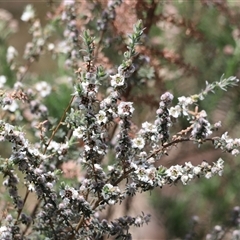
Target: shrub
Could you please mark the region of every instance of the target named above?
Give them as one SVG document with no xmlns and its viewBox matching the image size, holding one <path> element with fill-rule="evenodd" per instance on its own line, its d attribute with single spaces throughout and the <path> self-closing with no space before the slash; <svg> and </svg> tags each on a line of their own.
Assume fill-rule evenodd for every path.
<svg viewBox="0 0 240 240">
<path fill-rule="evenodd" d="M 154 108 L 157 101 L 155 96 L 148 93 L 160 94 L 152 88 L 154 77 L 162 90 L 163 82 L 157 70 L 158 62 L 154 59 L 158 53 L 166 62 L 171 62 L 188 74 L 199 71 L 169 50 L 157 51 L 148 39 L 154 21 L 151 17 L 151 11 L 161 11 L 157 2 L 132 2 L 136 9 L 146 8 L 145 16 L 139 12 L 130 18 L 122 19 L 122 22 L 135 23 L 131 34 L 126 35 L 130 29 L 122 27 L 118 17 L 125 12 L 124 8 L 117 10 L 123 1 L 110 1 L 105 7 L 102 1 L 77 3 L 73 1 L 65 1 L 48 13 L 48 21 L 43 28 L 33 6 L 27 5 L 20 19 L 30 25 L 29 32 L 32 38 L 27 44 L 23 56 L 26 64 L 19 63 L 18 52 L 14 47 L 5 45 L 8 35 L 15 31 L 12 17 L 5 11 L 1 20 L 3 28 L 2 42 L 4 55 L 1 72 L 1 101 L 2 109 L 0 127 L 2 151 L 0 170 L 3 176 L 3 184 L 7 190 L 2 198 L 4 205 L 0 230 L 1 239 L 103 239 L 103 237 L 113 237 L 117 239 L 131 239 L 130 226 L 140 227 L 150 222 L 150 215 L 143 212 L 136 216 L 125 215 L 114 219 L 102 212 L 114 205 L 120 204 L 136 194 L 179 183 L 187 186 L 193 179 L 202 177 L 208 179 L 215 175 L 223 176 L 223 162 L 222 157 L 213 162 L 203 161 L 199 164 L 187 162 L 166 167 L 158 163 L 163 157 L 171 154 L 170 150 L 181 143 L 189 142 L 201 148 L 206 144 L 235 156 L 239 154 L 240 138 L 230 138 L 227 131 L 221 134 L 217 132 L 221 125 L 220 121 L 211 123 L 208 117 L 208 106 L 203 108 L 207 95 L 219 89 L 224 91 L 231 87 L 236 86 L 239 80 L 234 76 L 221 77 L 219 81 L 206 82 L 205 88 L 197 94 L 176 97 L 168 91 L 159 96 L 158 107 L 153 121 L 142 121 L 142 117 L 134 116 L 134 109 L 140 115 L 142 101 L 145 107 Z M 46 75 L 42 79 L 30 72 L 31 66 L 41 58 L 44 53 L 50 54 L 58 63 L 56 76 Z M 188 25 L 186 21 L 178 21 L 173 17 L 160 14 L 154 16 L 168 23 L 173 23 L 179 27 Z M 219 239 L 225 232 L 218 225 L 207 237 L 211 239 Z M 204 36 L 190 23 L 187 31 L 200 41 Z M 97 17 L 96 8 L 103 6 L 102 17 Z M 71 163 L 75 170 L 70 173 L 63 172 Z M 237 225 L 239 209 L 235 208 L 234 224 Z M 33 203 L 31 211 L 27 211 L 26 206 L 29 202 Z M 235 237 L 240 234 L 235 230 L 231 233 Z M 136 21 L 139 16 L 144 20 Z M 125 11 L 130 17 L 129 9 Z M 195 236 L 190 234 L 188 240 Z M 132 122 L 137 121 L 138 127 Z M 23 189 L 20 183 L 25 183 Z M 8 156 L 9 144 L 11 148 Z"/>
</svg>

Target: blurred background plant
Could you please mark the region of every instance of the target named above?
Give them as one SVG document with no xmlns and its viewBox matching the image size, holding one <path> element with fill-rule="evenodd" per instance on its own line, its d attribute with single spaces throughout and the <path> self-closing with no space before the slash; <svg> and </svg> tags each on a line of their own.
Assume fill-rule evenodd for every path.
<svg viewBox="0 0 240 240">
<path fill-rule="evenodd" d="M 24 2 L 20 1 L 13 4 L 6 2 L 0 3 L 0 84 L 6 86 L 0 90 L 16 88 L 16 83 L 24 82 L 24 86 L 34 86 L 35 92 L 28 92 L 28 96 L 36 96 L 36 102 L 31 103 L 31 112 L 38 111 L 40 118 L 35 119 L 26 107 L 29 102 L 23 95 L 17 97 L 24 102 L 16 106 L 18 113 L 8 108 L 8 113 L 2 112 L 1 117 L 24 127 L 30 139 L 38 139 L 41 133 L 37 137 L 31 129 L 48 114 L 53 129 L 68 104 L 72 90 L 72 85 L 76 83 L 75 73 L 83 64 L 79 50 L 84 47 L 78 37 L 87 28 L 95 39 L 95 55 L 94 64 L 111 70 L 107 74 L 113 74 L 116 67 L 123 61 L 122 56 L 126 50 L 127 36 L 138 19 L 142 19 L 145 28 L 142 43 L 136 49 L 138 53 L 133 59 L 133 68 L 128 70 L 130 75 L 127 87 L 123 93 L 123 99 L 135 103 L 134 123 L 137 129 L 144 120 L 152 121 L 159 104 L 159 96 L 168 90 L 176 97 L 172 100 L 176 103 L 177 97 L 190 95 L 200 92 L 205 86 L 205 81 L 211 83 L 219 79 L 223 75 L 240 77 L 239 59 L 240 55 L 240 3 L 236 1 L 219 0 L 183 1 L 135 0 L 115 1 L 100 0 L 76 1 L 76 12 L 71 9 L 71 1 L 56 2 L 50 0 L 43 3 Z M 188 186 L 166 186 L 161 189 L 154 189 L 149 199 L 149 211 L 155 210 L 155 226 L 162 225 L 150 231 L 145 230 L 144 239 L 160 238 L 165 239 L 201 239 L 212 231 L 213 227 L 217 224 L 226 226 L 227 231 L 231 231 L 231 211 L 235 205 L 239 205 L 239 159 L 233 159 L 230 155 L 206 146 L 200 148 L 184 143 L 171 150 L 171 155 L 161 158 L 161 165 L 169 166 L 190 161 L 194 164 L 198 164 L 204 160 L 212 162 L 221 156 L 227 162 L 223 177 L 216 177 L 206 181 L 196 180 Z M 238 120 L 240 115 L 240 89 L 238 85 L 229 92 L 216 91 L 208 95 L 205 101 L 200 102 L 199 108 L 207 111 L 211 122 L 222 121 L 222 126 L 219 130 L 219 135 L 227 130 L 232 137 L 239 136 L 240 125 Z M 181 119 L 172 131 L 179 131 L 187 127 L 185 119 Z M 7 144 L 1 146 L 1 157 L 8 157 L 10 149 Z M 126 214 L 130 210 L 133 203 L 131 199 L 124 204 Z M 57 139 L 64 139 L 64 128 L 56 133 Z M 111 209 L 106 214 L 110 216 L 114 213 Z M 66 174 L 74 170 L 70 167 Z M 69 166 L 62 166 L 63 171 Z M 76 38 L 73 44 L 70 39 Z M 47 113 L 44 106 L 49 107 Z M 105 89 L 103 84 L 100 88 Z"/>
</svg>

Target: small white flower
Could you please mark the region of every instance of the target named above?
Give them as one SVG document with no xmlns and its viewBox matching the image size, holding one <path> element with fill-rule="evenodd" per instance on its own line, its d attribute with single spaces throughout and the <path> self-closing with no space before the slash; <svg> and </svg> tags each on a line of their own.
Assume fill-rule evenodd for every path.
<svg viewBox="0 0 240 240">
<path fill-rule="evenodd" d="M 53 51 L 55 47 L 55 45 L 53 43 L 49 43 L 48 45 L 48 49 L 49 51 Z"/>
<path fill-rule="evenodd" d="M 132 141 L 132 145 L 133 143 L 132 147 L 134 148 L 143 149 L 145 145 L 145 142 L 143 138 L 141 137 L 136 137 L 138 138 L 134 138 Z"/>
<path fill-rule="evenodd" d="M 58 151 L 59 147 L 60 147 L 60 144 L 54 141 L 51 141 L 47 149 L 50 150 Z"/>
<path fill-rule="evenodd" d="M 86 145 L 84 145 L 84 148 L 86 152 L 89 152 L 91 150 L 90 146 Z"/>
<path fill-rule="evenodd" d="M 147 161 L 149 164 L 153 164 L 155 161 L 156 160 L 152 157 L 147 160 Z"/>
<path fill-rule="evenodd" d="M 234 148 L 231 152 L 232 155 L 237 156 L 239 154 L 239 150 L 235 149 Z"/>
<path fill-rule="evenodd" d="M 16 101 L 14 100 L 13 100 L 10 105 L 6 105 L 2 107 L 4 108 L 2 109 L 10 111 L 11 112 L 15 112 L 18 108 L 19 107 Z"/>
<path fill-rule="evenodd" d="M 130 168 L 133 169 L 137 170 L 138 168 L 137 164 L 133 163 L 132 161 L 130 164 Z"/>
<path fill-rule="evenodd" d="M 40 94 L 43 98 L 50 94 L 51 92 L 51 87 L 47 82 L 43 81 L 42 82 L 38 82 L 35 87 L 38 92 L 40 92 Z"/>
<path fill-rule="evenodd" d="M 59 193 L 61 197 L 61 198 L 72 199 L 77 199 L 79 195 L 78 191 L 71 187 L 67 186 L 65 186 L 67 187 L 59 192 Z"/>
<path fill-rule="evenodd" d="M 207 114 L 205 110 L 203 110 L 199 112 L 199 117 L 206 118 L 207 116 Z"/>
<path fill-rule="evenodd" d="M 107 115 L 106 117 L 106 112 L 102 110 L 100 110 L 96 117 L 97 119 L 97 121 L 99 125 L 104 124 L 106 124 L 108 120 Z"/>
<path fill-rule="evenodd" d="M 82 82 L 81 85 L 83 92 L 88 95 L 88 97 L 94 98 L 95 97 L 97 92 L 98 92 L 98 86 L 97 84 L 89 83 L 90 80 L 86 82 Z M 93 75 L 91 76 L 88 77 L 95 78 L 95 75 Z"/>
<path fill-rule="evenodd" d="M 195 166 L 193 169 L 193 173 L 196 175 L 200 174 L 201 170 L 201 169 L 199 166 Z"/>
<path fill-rule="evenodd" d="M 218 129 L 219 128 L 222 126 L 221 123 L 221 121 L 219 121 L 215 123 L 214 126 L 214 127 Z"/>
<path fill-rule="evenodd" d="M 185 167 L 187 167 L 187 169 L 192 169 L 193 167 L 192 163 L 190 162 L 185 162 Z"/>
<path fill-rule="evenodd" d="M 133 103 L 131 102 L 121 102 L 118 106 L 118 114 L 120 117 L 131 116 L 134 110 L 133 105 L 132 107 Z"/>
<path fill-rule="evenodd" d="M 175 118 L 178 118 L 181 114 L 181 107 L 178 105 L 174 106 L 176 107 L 171 107 L 169 110 L 169 114 Z"/>
<path fill-rule="evenodd" d="M 69 144 L 68 141 L 65 143 L 61 143 L 59 146 L 58 151 L 57 151 L 60 156 L 63 152 L 64 152 L 69 148 Z"/>
<path fill-rule="evenodd" d="M 112 197 L 113 196 L 117 196 L 120 192 L 120 191 L 119 187 L 111 185 L 112 184 L 105 184 L 103 188 L 102 189 L 102 194 L 104 199 L 108 199 Z"/>
<path fill-rule="evenodd" d="M 193 102 L 192 98 L 183 96 L 181 97 L 179 97 L 178 100 L 180 105 L 188 106 L 189 105 L 193 103 Z"/>
<path fill-rule="evenodd" d="M 168 177 L 173 181 L 177 180 L 178 178 L 182 176 L 182 167 L 179 165 L 174 165 L 176 166 L 171 166 L 170 168 L 165 171 L 167 172 L 165 172 L 167 177 Z"/>
<path fill-rule="evenodd" d="M 208 171 L 205 175 L 206 178 L 209 179 L 212 177 L 212 172 L 210 171 Z"/>
<path fill-rule="evenodd" d="M 233 145 L 234 144 L 238 146 L 240 146 L 240 139 L 239 138 L 235 138 L 233 141 Z"/>
<path fill-rule="evenodd" d="M 79 128 L 74 129 L 73 134 L 74 137 L 79 138 L 79 139 L 83 137 L 85 131 L 85 127 L 81 126 L 77 127 Z"/>
<path fill-rule="evenodd" d="M 109 165 L 107 166 L 108 170 L 109 171 L 113 171 L 114 169 L 115 168 L 111 165 Z"/>
<path fill-rule="evenodd" d="M 135 223 L 137 226 L 141 226 L 142 222 L 142 220 L 140 216 L 139 216 L 135 219 Z"/>
<path fill-rule="evenodd" d="M 6 58 L 8 63 L 11 63 L 18 54 L 17 50 L 12 46 L 9 46 L 7 50 Z"/>
<path fill-rule="evenodd" d="M 0 77 L 0 88 L 3 88 L 4 84 L 5 84 L 7 79 L 6 80 L 6 76 L 2 75 Z"/>
<path fill-rule="evenodd" d="M 183 185 L 187 185 L 189 179 L 188 175 L 183 175 L 181 176 L 181 180 L 183 184 Z"/>
<path fill-rule="evenodd" d="M 94 164 L 95 171 L 96 170 L 100 170 L 101 172 L 102 168 L 99 164 Z"/>
<path fill-rule="evenodd" d="M 118 73 L 118 74 L 111 76 L 110 77 L 112 78 L 111 82 L 111 86 L 114 87 L 123 86 L 125 81 L 124 76 Z"/>
<path fill-rule="evenodd" d="M 35 17 L 35 13 L 32 5 L 28 4 L 30 5 L 27 5 L 21 17 L 21 20 L 25 22 L 27 22 L 31 20 Z"/>
<path fill-rule="evenodd" d="M 189 114 L 187 106 L 182 105 L 182 112 L 184 116 L 189 116 Z"/>
<path fill-rule="evenodd" d="M 143 128 L 144 132 L 148 132 L 155 133 L 157 132 L 157 128 L 156 125 L 153 124 L 146 121 L 147 122 L 142 123 L 142 130 Z"/>
<path fill-rule="evenodd" d="M 75 0 L 64 0 L 63 3 L 64 6 L 73 5 L 75 2 Z"/>
<path fill-rule="evenodd" d="M 111 199 L 109 200 L 108 201 L 109 206 L 110 205 L 114 205 L 116 202 L 116 200 Z"/>
<path fill-rule="evenodd" d="M 226 133 L 222 134 L 221 139 L 226 141 L 227 143 L 229 139 L 228 135 L 228 132 L 224 132 Z"/>
<path fill-rule="evenodd" d="M 30 154 L 32 154 L 33 156 L 37 156 L 36 157 L 40 155 L 40 153 L 38 149 L 34 148 L 29 148 L 28 150 Z"/>
<path fill-rule="evenodd" d="M 109 107 L 111 105 L 112 101 L 111 97 L 108 96 L 108 97 L 102 100 L 100 104 L 100 108 L 102 108 L 102 109 L 106 107 Z"/>
</svg>

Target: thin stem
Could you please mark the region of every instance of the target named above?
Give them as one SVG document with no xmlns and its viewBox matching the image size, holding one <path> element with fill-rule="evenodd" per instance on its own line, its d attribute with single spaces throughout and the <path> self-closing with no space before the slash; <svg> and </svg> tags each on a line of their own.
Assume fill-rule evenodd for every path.
<svg viewBox="0 0 240 240">
<path fill-rule="evenodd" d="M 27 188 L 27 190 L 23 201 L 23 207 L 20 209 L 19 209 L 17 218 L 15 222 L 15 224 L 16 226 L 19 219 L 22 212 L 22 211 L 27 199 L 30 192 Z"/>
<path fill-rule="evenodd" d="M 64 111 L 64 112 L 57 126 L 53 131 L 51 136 L 47 144 L 46 145 L 43 153 L 45 154 L 49 145 L 53 139 L 55 135 L 62 123 L 66 115 L 66 114 L 70 107 L 75 97 L 76 96 L 72 96 L 72 97 L 68 105 Z"/>
<path fill-rule="evenodd" d="M 31 218 L 33 219 L 41 203 L 42 199 L 39 199 L 33 210 L 31 214 Z M 31 222 L 29 222 L 26 227 L 22 234 L 22 237 L 26 234 L 31 224 Z"/>
</svg>

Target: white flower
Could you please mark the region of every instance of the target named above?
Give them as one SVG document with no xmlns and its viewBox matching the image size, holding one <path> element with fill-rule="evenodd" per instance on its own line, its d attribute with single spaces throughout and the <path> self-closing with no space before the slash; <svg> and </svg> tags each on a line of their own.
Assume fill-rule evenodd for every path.
<svg viewBox="0 0 240 240">
<path fill-rule="evenodd" d="M 139 216 L 135 218 L 135 223 L 134 221 L 135 225 L 140 226 L 141 226 L 142 222 L 143 222 L 141 217 Z"/>
<path fill-rule="evenodd" d="M 238 146 L 240 146 L 240 139 L 239 138 L 235 138 L 233 141 L 233 145 L 234 144 Z"/>
<path fill-rule="evenodd" d="M 97 121 L 99 125 L 104 124 L 106 124 L 108 120 L 107 115 L 106 117 L 106 112 L 102 110 L 100 110 L 96 117 Z"/>
<path fill-rule="evenodd" d="M 212 172 L 208 171 L 205 175 L 206 178 L 209 179 L 212 177 Z"/>
<path fill-rule="evenodd" d="M 94 166 L 95 170 L 99 170 L 102 171 L 102 167 L 98 164 L 94 164 Z"/>
<path fill-rule="evenodd" d="M 118 74 L 111 76 L 110 77 L 112 78 L 111 82 L 111 86 L 114 87 L 123 86 L 125 81 L 124 76 L 118 73 Z"/>
<path fill-rule="evenodd" d="M 133 105 L 132 107 L 133 103 L 131 102 L 121 102 L 118 106 L 118 114 L 120 117 L 131 116 L 134 110 Z"/>
<path fill-rule="evenodd" d="M 21 20 L 25 22 L 27 22 L 31 20 L 35 17 L 35 13 L 33 8 L 32 5 L 28 4 L 30 5 L 27 5 L 21 17 Z"/>
<path fill-rule="evenodd" d="M 0 238 L 3 239 L 12 239 L 11 229 L 6 227 L 7 226 L 1 226 L 0 229 Z"/>
<path fill-rule="evenodd" d="M 214 163 L 214 165 L 211 170 L 212 173 L 215 174 L 219 174 L 217 175 L 222 176 L 224 165 L 223 166 L 224 162 L 220 157 L 217 162 L 218 163 Z"/>
<path fill-rule="evenodd" d="M 153 164 L 155 161 L 156 160 L 152 157 L 147 160 L 147 161 L 149 164 Z"/>
<path fill-rule="evenodd" d="M 18 54 L 17 50 L 12 46 L 9 46 L 7 50 L 6 58 L 8 63 L 12 62 L 14 59 Z"/>
<path fill-rule="evenodd" d="M 116 200 L 111 199 L 109 200 L 108 201 L 109 206 L 110 205 L 114 205 L 116 202 Z"/>
<path fill-rule="evenodd" d="M 6 110 L 10 111 L 11 112 L 15 112 L 18 108 L 19 107 L 16 101 L 14 99 L 11 103 L 11 104 L 3 106 L 3 109 Z"/>
<path fill-rule="evenodd" d="M 35 187 L 34 184 L 30 183 L 28 186 L 28 190 L 31 192 L 34 192 L 35 191 Z"/>
<path fill-rule="evenodd" d="M 219 121 L 215 123 L 214 126 L 214 127 L 218 129 L 219 128 L 222 126 L 221 123 L 221 121 Z"/>
<path fill-rule="evenodd" d="M 77 199 L 79 195 L 78 191 L 71 187 L 67 186 L 66 185 L 65 189 L 61 190 L 59 193 L 61 197 L 62 198 L 73 199 Z"/>
<path fill-rule="evenodd" d="M 195 166 L 193 169 L 193 173 L 196 175 L 197 175 L 201 172 L 201 168 L 199 166 Z"/>
<path fill-rule="evenodd" d="M 59 146 L 58 151 L 57 151 L 59 155 L 63 154 L 63 152 L 67 152 L 65 151 L 69 148 L 69 144 L 68 141 L 65 143 L 61 143 Z"/>
<path fill-rule="evenodd" d="M 133 163 L 132 161 L 130 164 L 130 168 L 133 169 L 137 170 L 138 168 L 137 164 Z"/>
<path fill-rule="evenodd" d="M 91 97 L 93 98 L 95 97 L 98 90 L 98 85 L 96 84 L 91 83 L 87 82 L 82 82 L 81 85 L 83 92 L 89 96 L 87 97 Z M 92 75 L 94 76 L 91 76 L 93 79 L 95 75 Z"/>
<path fill-rule="evenodd" d="M 231 154 L 235 156 L 239 154 L 239 150 L 235 149 L 234 148 L 231 152 Z"/>
<path fill-rule="evenodd" d="M 188 175 L 182 175 L 181 178 L 182 183 L 185 185 L 186 185 L 189 179 Z"/>
<path fill-rule="evenodd" d="M 38 149 L 34 148 L 29 148 L 28 151 L 31 155 L 36 156 L 36 157 L 40 155 L 40 153 Z"/>
<path fill-rule="evenodd" d="M 203 111 L 199 112 L 199 117 L 206 118 L 207 116 L 207 114 L 205 110 L 201 110 Z"/>
<path fill-rule="evenodd" d="M 182 176 L 182 167 L 179 165 L 174 165 L 176 166 L 171 166 L 170 168 L 165 171 L 167 172 L 165 172 L 167 177 L 168 177 L 173 181 L 177 180 L 178 178 Z"/>
<path fill-rule="evenodd" d="M 193 167 L 192 163 L 190 162 L 185 162 L 185 167 L 188 169 L 192 169 Z"/>
<path fill-rule="evenodd" d="M 100 108 L 103 109 L 101 108 L 109 107 L 111 105 L 112 101 L 111 97 L 106 97 L 108 98 L 103 99 L 100 104 Z"/>
<path fill-rule="evenodd" d="M 145 145 L 145 142 L 143 138 L 141 137 L 136 137 L 138 138 L 134 138 L 132 141 L 132 145 L 133 143 L 132 147 L 134 148 L 143 149 Z"/>
<path fill-rule="evenodd" d="M 108 199 L 112 197 L 113 196 L 117 196 L 120 192 L 120 191 L 119 187 L 111 185 L 112 184 L 105 184 L 103 188 L 102 189 L 102 194 L 104 199 Z"/>
<path fill-rule="evenodd" d="M 181 114 L 181 107 L 178 105 L 174 106 L 176 107 L 171 107 L 169 110 L 169 114 L 175 118 L 178 118 Z"/>
<path fill-rule="evenodd" d="M 51 92 L 51 87 L 47 82 L 43 81 L 39 82 L 38 82 L 35 87 L 38 92 L 40 92 L 40 94 L 43 98 L 50 94 Z"/>
<path fill-rule="evenodd" d="M 54 141 L 51 141 L 47 149 L 50 150 L 54 149 L 52 150 L 57 151 L 58 151 L 58 150 L 60 146 L 60 144 Z"/>
<path fill-rule="evenodd" d="M 229 141 L 228 132 L 224 132 L 226 133 L 222 134 L 221 139 L 226 141 L 227 143 Z"/>
<path fill-rule="evenodd" d="M 107 166 L 108 170 L 109 171 L 113 171 L 114 169 L 115 168 L 111 165 L 109 165 Z"/>
<path fill-rule="evenodd" d="M 73 5 L 75 2 L 75 0 L 64 0 L 63 3 L 64 6 L 71 5 Z"/>
<path fill-rule="evenodd" d="M 146 173 L 149 179 L 148 183 L 149 182 L 152 186 L 153 183 L 153 179 L 154 181 L 156 177 L 156 168 L 155 167 L 151 167 L 147 169 L 146 168 Z"/>
<path fill-rule="evenodd" d="M 188 116 L 189 115 L 188 108 L 187 107 L 183 105 L 182 108 L 182 112 L 184 116 Z"/>
<path fill-rule="evenodd" d="M 91 150 L 90 146 L 86 145 L 84 145 L 84 148 L 86 152 L 89 152 Z"/>
<path fill-rule="evenodd" d="M 187 106 L 193 103 L 193 102 L 192 98 L 183 96 L 181 97 L 179 97 L 178 100 L 180 105 Z"/>
<path fill-rule="evenodd" d="M 48 45 L 48 49 L 49 51 L 53 51 L 55 47 L 55 45 L 53 43 L 49 43 Z"/>
<path fill-rule="evenodd" d="M 157 128 L 156 125 L 153 124 L 146 121 L 147 122 L 142 123 L 142 129 L 146 131 L 144 132 L 148 132 L 155 133 L 157 132 Z"/>
<path fill-rule="evenodd" d="M 6 76 L 2 75 L 0 77 L 0 88 L 4 88 L 3 87 L 6 82 Z"/>
</svg>

